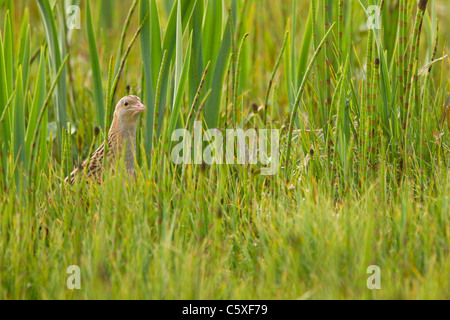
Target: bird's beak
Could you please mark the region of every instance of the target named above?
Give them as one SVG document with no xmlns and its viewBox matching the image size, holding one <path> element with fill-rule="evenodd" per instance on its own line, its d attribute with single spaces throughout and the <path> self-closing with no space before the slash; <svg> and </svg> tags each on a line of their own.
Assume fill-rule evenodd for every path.
<svg viewBox="0 0 450 320">
<path fill-rule="evenodd" d="M 144 104 L 139 103 L 135 106 L 134 110 L 139 112 L 143 112 L 146 111 L 146 106 L 142 105 Z"/>
</svg>

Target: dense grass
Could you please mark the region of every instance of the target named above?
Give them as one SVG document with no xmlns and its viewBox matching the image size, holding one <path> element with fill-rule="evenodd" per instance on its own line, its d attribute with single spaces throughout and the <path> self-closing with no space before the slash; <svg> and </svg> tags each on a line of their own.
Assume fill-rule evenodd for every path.
<svg viewBox="0 0 450 320">
<path fill-rule="evenodd" d="M 241 183 L 230 184 L 226 172 L 194 171 L 187 173 L 199 179 L 188 179 L 183 186 L 169 179 L 158 185 L 147 179 L 147 171 L 139 179 L 140 183 L 125 187 L 119 179 L 111 179 L 101 187 L 92 187 L 89 192 L 75 190 L 69 195 L 46 181 L 27 205 L 11 200 L 3 208 L 1 248 L 2 266 L 1 298 L 90 298 L 210 299 L 385 298 L 449 298 L 450 261 L 448 253 L 449 233 L 449 179 L 440 187 L 440 191 L 429 196 L 421 203 L 414 201 L 414 190 L 410 184 L 404 185 L 389 203 L 383 198 L 380 183 L 374 184 L 360 200 L 354 198 L 338 203 L 329 200 L 332 190 L 314 189 L 312 184 L 305 182 L 292 192 L 261 196 L 263 192 L 270 193 L 271 187 L 260 187 L 259 178 L 252 177 Z M 73 264 L 80 265 L 82 272 L 82 290 L 73 293 L 65 288 L 66 268 Z M 366 288 L 367 267 L 373 264 L 380 265 L 382 272 L 382 291 L 371 291 Z M 84 194 L 83 204 L 79 203 L 80 194 Z"/>
<path fill-rule="evenodd" d="M 449 146 L 450 120 L 448 34 L 446 13 L 450 8 L 446 1 L 252 1 L 158 1 L 154 0 L 81 2 L 81 30 L 65 28 L 64 7 L 81 1 L 25 1 L 0 0 L 0 189 L 0 299 L 92 299 L 111 298 L 184 299 L 413 299 L 450 298 L 450 203 Z M 237 166 L 220 165 L 175 166 L 170 159 L 172 131 L 176 128 L 192 128 L 194 119 L 202 120 L 205 128 L 276 128 L 281 130 L 281 166 L 277 176 L 260 176 L 261 165 Z M 70 170 L 104 140 L 117 99 L 128 93 L 141 96 L 148 108 L 139 128 L 137 160 L 139 168 L 135 178 L 128 181 L 123 171 L 105 171 L 105 182 L 99 186 L 81 181 L 72 187 L 60 183 Z M 372 4 L 383 4 L 381 30 L 367 30 L 365 8 Z M 68 266 L 80 265 L 82 290 L 67 290 Z M 368 266 L 377 264 L 381 269 L 381 290 L 367 290 Z"/>
</svg>

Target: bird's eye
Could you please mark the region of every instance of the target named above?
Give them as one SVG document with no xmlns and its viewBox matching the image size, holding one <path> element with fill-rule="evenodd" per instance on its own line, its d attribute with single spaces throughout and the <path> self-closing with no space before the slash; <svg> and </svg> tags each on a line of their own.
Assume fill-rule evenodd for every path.
<svg viewBox="0 0 450 320">
<path fill-rule="evenodd" d="M 129 106 L 129 102 L 125 102 L 125 106 L 128 107 Z"/>
</svg>

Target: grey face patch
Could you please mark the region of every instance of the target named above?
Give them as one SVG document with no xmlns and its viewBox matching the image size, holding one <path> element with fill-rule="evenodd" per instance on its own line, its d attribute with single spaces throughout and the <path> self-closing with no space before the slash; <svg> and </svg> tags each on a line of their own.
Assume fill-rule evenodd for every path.
<svg viewBox="0 0 450 320">
<path fill-rule="evenodd" d="M 141 99 L 137 96 L 131 95 L 124 98 L 127 99 L 131 100 L 133 101 L 129 101 L 131 102 L 135 103 L 133 102 L 141 103 Z"/>
<path fill-rule="evenodd" d="M 128 96 L 128 97 L 138 102 L 141 102 L 141 99 L 137 96 L 132 95 Z"/>
<path fill-rule="evenodd" d="M 118 105 L 122 105 L 126 107 L 127 108 L 131 107 L 136 104 L 141 103 L 141 99 L 137 96 L 131 95 L 123 98 L 119 101 Z"/>
</svg>

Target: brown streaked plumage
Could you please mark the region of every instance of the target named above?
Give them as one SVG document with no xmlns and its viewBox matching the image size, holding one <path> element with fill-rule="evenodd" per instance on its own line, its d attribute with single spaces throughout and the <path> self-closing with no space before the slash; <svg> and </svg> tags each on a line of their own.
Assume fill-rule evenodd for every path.
<svg viewBox="0 0 450 320">
<path fill-rule="evenodd" d="M 117 155 L 121 156 L 123 151 L 123 146 L 126 146 L 125 155 L 125 164 L 129 175 L 133 175 L 135 170 L 136 130 L 139 117 L 147 108 L 141 102 L 140 98 L 136 96 L 127 96 L 120 100 L 116 107 L 112 124 L 108 136 L 108 146 L 106 155 L 108 163 L 115 165 Z M 73 184 L 78 176 L 85 171 L 88 179 L 95 178 L 100 184 L 102 180 L 102 171 L 104 162 L 105 150 L 105 143 L 103 143 L 92 155 L 73 171 L 69 177 L 65 181 Z"/>
</svg>

